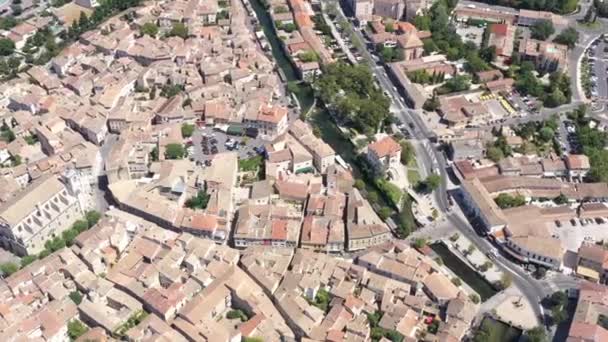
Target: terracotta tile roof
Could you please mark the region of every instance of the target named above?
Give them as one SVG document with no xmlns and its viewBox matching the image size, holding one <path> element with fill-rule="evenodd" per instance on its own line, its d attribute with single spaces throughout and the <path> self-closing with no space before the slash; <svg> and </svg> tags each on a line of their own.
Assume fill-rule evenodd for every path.
<svg viewBox="0 0 608 342">
<path fill-rule="evenodd" d="M 369 150 L 373 151 L 380 159 L 386 156 L 401 152 L 401 147 L 392 137 L 388 136 L 380 140 L 373 143 L 368 146 Z"/>
<path fill-rule="evenodd" d="M 574 155 L 572 154 L 565 157 L 565 161 L 568 168 L 577 170 L 582 169 L 589 169 L 590 167 L 589 158 L 585 155 Z"/>
<path fill-rule="evenodd" d="M 192 225 L 191 223 L 192 228 L 207 231 L 213 232 L 217 228 L 218 224 L 217 217 L 213 215 L 201 214 L 195 214 L 192 218 Z"/>
<path fill-rule="evenodd" d="M 256 328 L 265 318 L 264 314 L 259 313 L 252 317 L 251 319 L 244 323 L 239 327 L 239 331 L 240 331 L 242 336 L 247 337 L 251 336 L 250 335 Z"/>
<path fill-rule="evenodd" d="M 271 230 L 271 236 L 272 240 L 285 240 L 287 237 L 287 228 L 288 222 L 285 220 L 274 220 L 272 221 Z"/>
</svg>

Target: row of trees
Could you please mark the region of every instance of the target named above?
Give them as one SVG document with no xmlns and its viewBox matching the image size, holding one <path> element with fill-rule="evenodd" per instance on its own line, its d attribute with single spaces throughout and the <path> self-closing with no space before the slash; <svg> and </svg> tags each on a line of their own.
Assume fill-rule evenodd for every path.
<svg viewBox="0 0 608 342">
<path fill-rule="evenodd" d="M 144 1 L 140 0 L 106 0 L 100 2 L 100 5 L 96 7 L 89 18 L 83 11 L 81 13 L 78 21 L 74 21 L 68 31 L 67 38 L 71 40 L 77 39 L 82 33 L 94 28 L 109 17 L 121 11 L 140 5 Z"/>
<path fill-rule="evenodd" d="M 45 243 L 45 249 L 37 255 L 27 255 L 22 258 L 19 265 L 10 262 L 0 265 L 0 270 L 5 277 L 8 276 L 38 259 L 41 259 L 62 248 L 71 246 L 75 238 L 81 233 L 91 228 L 100 220 L 101 216 L 99 212 L 93 210 L 85 213 L 85 217 L 83 219 L 75 221 L 71 228 L 64 231 L 59 235 L 50 240 Z"/>
<path fill-rule="evenodd" d="M 519 9 L 526 9 L 542 11 L 548 11 L 556 13 L 565 14 L 570 13 L 576 10 L 578 4 L 578 0 L 546 0 L 542 1 L 534 0 L 480 0 L 483 2 L 493 5 L 497 5 L 516 8 Z"/>
</svg>

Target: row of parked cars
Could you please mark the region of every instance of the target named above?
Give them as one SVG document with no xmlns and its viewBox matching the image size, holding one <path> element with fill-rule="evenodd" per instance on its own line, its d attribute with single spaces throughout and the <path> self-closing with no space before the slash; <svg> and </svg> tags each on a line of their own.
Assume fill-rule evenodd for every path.
<svg viewBox="0 0 608 342">
<path fill-rule="evenodd" d="M 597 218 L 573 218 L 569 220 L 569 222 L 572 226 L 576 226 L 580 224 L 582 226 L 586 226 L 589 224 L 603 224 L 607 221 L 603 218 L 599 217 Z M 555 225 L 558 227 L 562 227 L 562 222 L 558 220 L 555 220 Z"/>
<path fill-rule="evenodd" d="M 602 39 L 608 39 L 608 38 L 598 38 L 591 44 L 587 51 L 587 55 L 589 62 L 590 72 L 591 94 L 592 99 L 598 98 L 598 80 L 599 82 L 598 76 L 596 73 L 595 65 L 596 61 L 596 55 L 598 52 L 598 47 Z M 608 66 L 607 69 L 602 76 L 605 77 L 608 70 Z M 599 52 L 600 55 L 604 54 L 604 50 Z M 602 82 L 608 81 L 604 78 Z"/>
</svg>

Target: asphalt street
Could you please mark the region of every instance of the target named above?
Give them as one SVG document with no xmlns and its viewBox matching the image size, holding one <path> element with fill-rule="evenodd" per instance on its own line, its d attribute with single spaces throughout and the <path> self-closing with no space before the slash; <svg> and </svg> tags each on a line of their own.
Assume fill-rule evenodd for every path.
<svg viewBox="0 0 608 342">
<path fill-rule="evenodd" d="M 433 134 L 428 129 L 420 117 L 420 113 L 405 106 L 402 99 L 383 68 L 376 67 L 370 53 L 365 49 L 361 49 L 360 53 L 369 64 L 381 87 L 389 93 L 394 107 L 398 108 L 396 115 L 399 120 L 406 125 L 408 130 L 413 138 L 420 140 L 424 148 L 417 148 L 417 161 L 427 170 L 438 173 L 442 180 L 440 187 L 434 193 L 438 209 L 447 214 L 447 220 L 451 223 L 462 233 L 473 241 L 483 253 L 494 249 L 488 241 L 478 236 L 467 222 L 457 214 L 449 212 L 449 204 L 447 191 L 448 179 L 444 155 L 428 140 Z M 518 266 L 512 264 L 501 256 L 496 261 L 497 266 L 513 276 L 513 282 L 520 290 L 530 303 L 537 316 L 544 322 L 541 306 L 538 304 L 544 295 L 541 285 Z M 367 41 L 360 31 L 355 29 L 355 33 L 363 41 Z M 345 16 L 340 9 L 340 16 Z"/>
</svg>

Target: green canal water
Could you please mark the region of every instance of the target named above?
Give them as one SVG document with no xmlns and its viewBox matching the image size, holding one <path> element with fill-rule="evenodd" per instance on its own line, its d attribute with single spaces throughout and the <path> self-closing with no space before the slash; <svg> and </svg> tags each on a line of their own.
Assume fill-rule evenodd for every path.
<svg viewBox="0 0 608 342">
<path fill-rule="evenodd" d="M 257 16 L 260 25 L 271 47 L 272 54 L 277 64 L 285 77 L 287 82 L 297 83 L 297 90 L 293 91 L 294 95 L 298 98 L 302 111 L 306 112 L 310 109 L 314 102 L 314 95 L 311 87 L 299 80 L 297 71 L 290 59 L 282 47 L 282 44 L 274 28 L 271 17 L 261 0 L 251 0 L 250 3 Z"/>
<path fill-rule="evenodd" d="M 436 243 L 429 246 L 433 251 L 440 256 L 444 264 L 474 290 L 478 293 L 482 301 L 485 301 L 497 293 L 497 292 L 488 281 L 487 281 L 468 265 L 455 255 L 442 243 Z"/>
</svg>

